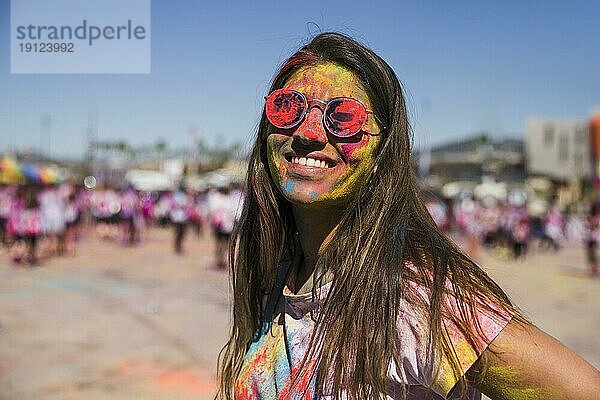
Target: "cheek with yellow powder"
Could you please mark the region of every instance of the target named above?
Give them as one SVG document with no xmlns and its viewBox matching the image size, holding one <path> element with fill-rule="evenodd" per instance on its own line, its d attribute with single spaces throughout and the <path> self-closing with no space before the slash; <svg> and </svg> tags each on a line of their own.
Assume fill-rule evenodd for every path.
<svg viewBox="0 0 600 400">
<path fill-rule="evenodd" d="M 281 148 L 285 143 L 285 139 L 278 139 L 276 135 L 270 135 L 267 137 L 268 159 L 269 169 L 273 179 L 276 180 L 276 184 L 281 187 L 287 175 L 287 170 L 286 166 L 282 163 L 279 156 L 279 152 Z"/>
<path fill-rule="evenodd" d="M 282 148 L 289 139 L 287 136 L 281 135 L 275 135 L 273 134 L 268 136 L 267 140 L 268 146 L 268 161 L 270 173 L 273 180 L 276 185 L 283 193 L 287 198 L 289 194 L 294 191 L 302 190 L 303 186 L 302 180 L 294 179 L 290 174 L 286 165 L 282 160 L 280 153 Z"/>
<path fill-rule="evenodd" d="M 348 163 L 347 169 L 346 173 L 339 177 L 332 188 L 327 197 L 333 200 L 344 198 L 355 192 L 357 188 L 365 184 L 368 179 L 372 165 L 374 151 L 378 141 L 365 134 L 359 142 L 353 143 L 344 143 L 339 146 Z"/>
</svg>

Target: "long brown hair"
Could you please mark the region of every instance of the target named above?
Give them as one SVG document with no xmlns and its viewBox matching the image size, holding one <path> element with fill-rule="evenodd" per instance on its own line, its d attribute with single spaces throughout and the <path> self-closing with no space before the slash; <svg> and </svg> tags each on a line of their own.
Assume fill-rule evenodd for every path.
<svg viewBox="0 0 600 400">
<path fill-rule="evenodd" d="M 332 62 L 353 72 L 368 94 L 374 111 L 386 127 L 373 159 L 373 167 L 368 183 L 358 189 L 322 254 L 314 275 L 313 287 L 318 288 L 326 271 L 334 275 L 333 282 L 318 314 L 307 357 L 318 357 L 317 389 L 338 399 L 343 391 L 349 399 L 380 398 L 386 393 L 390 364 L 401 366 L 397 324 L 401 300 L 422 311 L 429 321 L 428 343 L 432 362 L 443 356 L 448 360 L 456 377 L 460 376 L 461 367 L 441 317 L 451 318 L 462 331 L 473 349 L 483 333 L 473 318 L 476 309 L 491 304 L 488 311 L 516 313 L 507 296 L 484 272 L 439 231 L 423 204 L 410 161 L 411 134 L 401 85 L 391 67 L 374 52 L 347 36 L 337 33 L 323 33 L 316 36 L 283 64 L 271 85 L 271 91 L 283 87 L 291 75 L 301 67 Z M 234 386 L 249 345 L 264 321 L 264 297 L 272 291 L 276 281 L 278 264 L 285 250 L 292 248 L 295 225 L 289 203 L 283 198 L 269 173 L 266 140 L 269 124 L 263 112 L 250 158 L 247 177 L 247 194 L 240 222 L 232 236 L 230 257 L 231 279 L 233 294 L 233 324 L 230 337 L 219 357 L 220 388 L 216 398 L 229 399 L 234 398 Z M 460 306 L 452 313 L 443 297 L 446 293 L 454 296 Z M 428 289 L 428 300 L 424 300 L 408 282 L 413 282 Z M 465 378 L 461 378 L 458 386 L 465 388 Z M 405 268 L 407 261 L 415 268 Z"/>
</svg>

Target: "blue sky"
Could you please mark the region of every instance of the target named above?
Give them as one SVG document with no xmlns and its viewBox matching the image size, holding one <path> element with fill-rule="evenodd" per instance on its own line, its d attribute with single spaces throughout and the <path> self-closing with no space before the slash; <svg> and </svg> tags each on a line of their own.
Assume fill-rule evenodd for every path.
<svg viewBox="0 0 600 400">
<path fill-rule="evenodd" d="M 173 147 L 190 145 L 189 126 L 196 126 L 200 137 L 208 144 L 247 142 L 255 128 L 269 82 L 278 65 L 315 31 L 337 30 L 350 34 L 372 48 L 391 64 L 405 87 L 416 144 L 439 143 L 485 131 L 497 136 L 516 136 L 523 133 L 526 118 L 533 116 L 557 118 L 587 118 L 592 110 L 600 105 L 600 54 L 598 50 L 600 2 L 532 1 L 379 2 L 369 1 L 264 1 L 257 4 L 247 1 L 179 1 L 153 0 L 151 33 L 152 73 L 145 75 L 10 75 L 9 32 L 10 0 L 0 0 L 0 152 L 10 148 L 41 148 L 55 156 L 80 156 L 85 149 L 85 132 L 90 112 L 97 112 L 100 140 L 125 139 L 135 145 L 156 143 L 162 137 Z M 40 128 L 40 118 L 46 114 L 53 118 L 49 137 Z"/>
</svg>

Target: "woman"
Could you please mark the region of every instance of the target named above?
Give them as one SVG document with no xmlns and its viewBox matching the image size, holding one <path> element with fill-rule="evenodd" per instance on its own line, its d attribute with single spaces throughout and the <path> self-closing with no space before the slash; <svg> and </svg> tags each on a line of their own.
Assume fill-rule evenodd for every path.
<svg viewBox="0 0 600 400">
<path fill-rule="evenodd" d="M 495 399 L 592 399 L 600 383 L 597 370 L 524 320 L 500 288 L 487 275 L 439 232 L 423 204 L 410 164 L 410 134 L 401 87 L 392 69 L 375 53 L 346 36 L 335 33 L 321 33 L 284 63 L 269 89 L 248 170 L 248 190 L 241 219 L 232 239 L 233 326 L 231 336 L 220 356 L 220 398 L 306 399 L 311 398 L 429 398 L 478 398 L 477 387 Z M 572 379 L 571 371 L 577 371 L 577 383 Z"/>
</svg>

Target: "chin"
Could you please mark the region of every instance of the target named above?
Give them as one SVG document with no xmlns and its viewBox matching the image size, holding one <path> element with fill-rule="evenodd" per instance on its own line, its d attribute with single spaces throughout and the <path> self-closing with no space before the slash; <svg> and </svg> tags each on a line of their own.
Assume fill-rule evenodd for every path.
<svg viewBox="0 0 600 400">
<path fill-rule="evenodd" d="M 316 210 L 334 207 L 338 207 L 347 203 L 347 199 L 339 198 L 332 198 L 326 194 L 318 193 L 314 191 L 306 192 L 299 192 L 282 190 L 282 192 L 287 201 L 296 206 L 308 209 L 314 209 Z"/>
<path fill-rule="evenodd" d="M 287 191 L 282 188 L 282 192 L 287 201 L 293 204 L 298 204 L 307 205 L 316 203 L 320 203 L 319 196 L 310 193 L 300 192 L 301 193 Z"/>
</svg>

